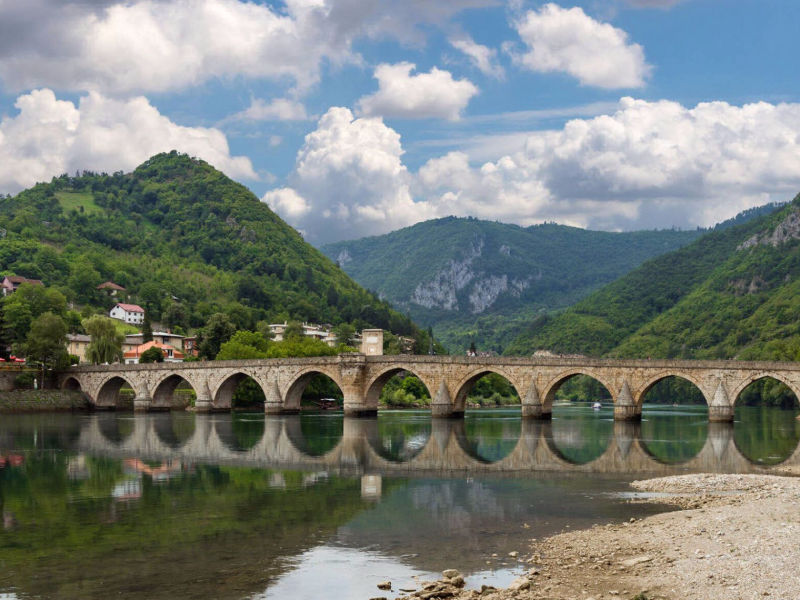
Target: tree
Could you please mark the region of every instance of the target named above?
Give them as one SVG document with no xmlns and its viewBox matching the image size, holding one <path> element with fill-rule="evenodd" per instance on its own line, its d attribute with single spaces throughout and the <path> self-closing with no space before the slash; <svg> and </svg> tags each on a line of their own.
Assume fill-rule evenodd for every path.
<svg viewBox="0 0 800 600">
<path fill-rule="evenodd" d="M 142 353 L 139 358 L 139 364 L 156 363 L 160 363 L 164 361 L 163 351 L 156 346 L 152 346 L 143 352 Z"/>
<path fill-rule="evenodd" d="M 284 331 L 283 336 L 283 340 L 287 341 L 290 340 L 297 340 L 302 339 L 303 335 L 303 331 L 302 324 L 297 321 L 289 321 Z"/>
<path fill-rule="evenodd" d="M 162 321 L 165 327 L 170 329 L 174 329 L 177 327 L 184 327 L 187 325 L 188 319 L 185 307 L 181 302 L 171 302 L 162 313 Z"/>
<path fill-rule="evenodd" d="M 66 298 L 57 290 L 38 285 L 23 283 L 16 292 L 3 299 L 3 328 L 4 338 L 8 344 L 20 343 L 25 340 L 31 327 L 33 320 L 46 312 L 50 312 L 59 316 L 64 316 L 66 309 Z"/>
<path fill-rule="evenodd" d="M 112 363 L 122 359 L 122 344 L 124 340 L 124 336 L 117 328 L 114 320 L 100 315 L 96 315 L 83 321 L 84 328 L 91 339 L 86 352 L 87 359 L 94 364 Z"/>
<path fill-rule="evenodd" d="M 200 356 L 207 359 L 214 359 L 218 354 L 223 343 L 227 342 L 233 335 L 236 331 L 236 327 L 228 316 L 223 313 L 215 313 L 210 317 L 206 326 L 199 332 L 198 339 Z"/>
<path fill-rule="evenodd" d="M 46 312 L 35 319 L 32 324 L 23 348 L 27 360 L 42 364 L 42 385 L 44 382 L 44 370 L 62 367 L 69 365 L 69 355 L 67 351 L 66 342 L 67 327 L 62 318 L 50 312 Z"/>
<path fill-rule="evenodd" d="M 216 360 L 254 359 L 267 357 L 267 350 L 270 344 L 261 333 L 242 330 L 235 333 L 228 341 L 222 344 L 219 352 L 216 356 Z"/>
<path fill-rule="evenodd" d="M 149 307 L 145 309 L 145 314 L 143 319 L 142 330 L 143 340 L 142 338 L 142 343 L 153 341 L 153 333 L 150 315 L 150 311 Z"/>
</svg>

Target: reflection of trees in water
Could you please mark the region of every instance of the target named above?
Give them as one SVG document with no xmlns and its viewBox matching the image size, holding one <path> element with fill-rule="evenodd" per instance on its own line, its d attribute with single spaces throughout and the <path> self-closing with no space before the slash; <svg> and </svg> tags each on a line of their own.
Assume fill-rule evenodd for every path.
<svg viewBox="0 0 800 600">
<path fill-rule="evenodd" d="M 671 408 L 645 405 L 643 409 L 643 420 L 641 426 L 641 442 L 643 449 L 651 456 L 662 463 L 673 464 L 682 463 L 692 459 L 702 450 L 706 442 L 709 427 L 707 406 L 677 410 Z"/>
<path fill-rule="evenodd" d="M 735 411 L 734 442 L 739 452 L 749 460 L 760 464 L 769 465 L 779 464 L 791 456 L 796 449 L 800 440 L 800 422 L 796 417 L 799 411 L 793 410 L 781 410 L 765 406 L 758 407 L 742 406 L 737 405 Z"/>
<path fill-rule="evenodd" d="M 613 422 L 609 408 L 602 411 L 593 411 L 591 407 L 581 406 L 554 406 L 551 446 L 566 460 L 574 464 L 585 464 L 599 458 L 607 449 L 613 435 Z"/>
<path fill-rule="evenodd" d="M 302 439 L 302 451 L 314 457 L 323 456 L 335 448 L 341 440 L 343 432 L 343 417 L 342 413 L 314 414 L 301 413 L 299 420 Z"/>
<path fill-rule="evenodd" d="M 382 456 L 390 460 L 403 462 L 411 459 L 422 451 L 427 444 L 431 434 L 431 420 L 429 415 L 407 417 L 403 415 L 391 414 L 378 416 L 376 426 L 378 441 L 376 451 Z"/>
<path fill-rule="evenodd" d="M 521 420 L 518 415 L 511 416 L 507 413 L 499 415 L 490 411 L 481 411 L 468 414 L 465 418 L 464 425 L 465 451 L 473 457 L 486 462 L 496 462 L 508 456 L 514 449 L 519 441 L 521 429 Z"/>
<path fill-rule="evenodd" d="M 334 477 L 316 480 L 311 487 L 303 487 L 305 472 L 280 472 L 283 489 L 276 487 L 275 472 L 269 470 L 199 465 L 157 485 L 145 474 L 136 502 L 116 502 L 112 496 L 115 488 L 126 480 L 121 460 L 85 457 L 80 479 L 75 477 L 75 455 L 60 453 L 31 453 L 22 467 L 0 470 L 0 488 L 3 510 L 14 515 L 15 528 L 4 531 L 0 554 L 4 582 L 18 589 L 21 596 L 81 598 L 136 595 L 151 598 L 198 597 L 239 598 L 263 591 L 268 582 L 287 568 L 284 558 L 297 555 L 328 537 L 367 506 L 361 499 L 359 481 Z M 207 547 L 211 538 L 213 551 L 197 553 L 197 547 Z M 138 568 L 129 569 L 134 560 Z"/>
</svg>

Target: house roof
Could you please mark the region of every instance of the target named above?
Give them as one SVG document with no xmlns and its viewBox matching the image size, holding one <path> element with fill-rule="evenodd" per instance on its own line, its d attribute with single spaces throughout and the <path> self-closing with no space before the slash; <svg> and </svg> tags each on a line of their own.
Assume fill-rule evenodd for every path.
<svg viewBox="0 0 800 600">
<path fill-rule="evenodd" d="M 34 285 L 43 285 L 43 281 L 36 279 L 30 279 L 20 276 L 6 276 L 5 279 L 9 281 L 9 282 L 18 286 L 23 283 L 28 283 Z"/>
<path fill-rule="evenodd" d="M 95 288 L 99 290 L 104 289 L 110 289 L 118 291 L 125 291 L 127 289 L 115 283 L 110 281 L 107 281 L 99 285 Z"/>
<path fill-rule="evenodd" d="M 154 341 L 150 341 L 138 346 L 132 350 L 124 353 L 123 358 L 137 358 L 145 351 L 152 347 L 156 347 L 162 350 L 162 354 L 165 351 L 172 351 L 173 358 L 180 359 L 184 359 L 184 354 L 171 346 Z"/>
<path fill-rule="evenodd" d="M 83 334 L 67 334 L 68 341 L 73 342 L 84 342 L 88 343 L 91 342 L 91 336 Z"/>
<path fill-rule="evenodd" d="M 121 303 L 117 303 L 114 307 L 119 306 L 124 310 L 128 312 L 138 312 L 143 313 L 145 312 L 143 308 L 137 305 L 133 304 Z"/>
</svg>

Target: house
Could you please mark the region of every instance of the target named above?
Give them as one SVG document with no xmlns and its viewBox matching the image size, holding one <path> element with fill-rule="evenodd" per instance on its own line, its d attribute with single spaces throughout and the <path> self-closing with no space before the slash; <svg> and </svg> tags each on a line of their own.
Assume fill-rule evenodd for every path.
<svg viewBox="0 0 800 600">
<path fill-rule="evenodd" d="M 3 296 L 6 296 L 16 291 L 21 284 L 26 283 L 32 285 L 43 285 L 42 280 L 30 279 L 20 276 L 6 276 L 0 284 Z"/>
<path fill-rule="evenodd" d="M 150 348 L 155 347 L 160 349 L 164 358 L 164 362 L 183 362 L 184 358 L 184 353 L 171 346 L 154 341 L 151 341 L 135 347 L 134 349 L 124 352 L 123 357 L 124 364 L 138 364 L 140 355 Z"/>
<path fill-rule="evenodd" d="M 111 310 L 109 313 L 110 318 L 121 320 L 129 324 L 140 325 L 144 322 L 144 316 L 145 312 L 143 308 L 135 304 L 117 303 Z"/>
<path fill-rule="evenodd" d="M 185 353 L 184 342 L 185 337 L 168 331 L 154 331 L 152 335 L 152 340 L 161 344 L 172 346 L 175 349 Z M 133 350 L 138 346 L 144 344 L 143 333 L 127 334 L 123 343 L 123 351 Z"/>
<path fill-rule="evenodd" d="M 332 331 L 332 326 L 328 324 L 322 325 L 313 324 L 304 322 L 302 325 L 302 331 L 304 336 L 319 339 L 332 347 L 336 346 L 337 340 L 336 336 Z M 284 334 L 288 324 L 285 321 L 284 323 L 270 324 L 269 328 L 272 335 L 272 339 L 279 342 L 284 340 Z"/>
<path fill-rule="evenodd" d="M 125 288 L 111 281 L 107 281 L 97 286 L 96 290 L 105 290 L 111 296 L 116 296 L 118 292 L 124 292 L 127 290 Z"/>
<path fill-rule="evenodd" d="M 88 346 L 91 341 L 91 336 L 83 334 L 67 334 L 67 349 L 69 354 L 78 356 L 80 363 L 84 363 L 89 362 L 87 358 L 87 350 Z"/>
<path fill-rule="evenodd" d="M 184 346 L 183 350 L 186 355 L 197 357 L 199 353 L 198 348 L 197 337 L 194 336 L 190 337 L 185 337 L 183 341 Z"/>
</svg>

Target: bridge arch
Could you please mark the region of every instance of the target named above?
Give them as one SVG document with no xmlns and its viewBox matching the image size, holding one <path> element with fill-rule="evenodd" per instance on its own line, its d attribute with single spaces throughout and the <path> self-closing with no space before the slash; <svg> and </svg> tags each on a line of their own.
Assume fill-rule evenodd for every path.
<svg viewBox="0 0 800 600">
<path fill-rule="evenodd" d="M 561 386 L 568 380 L 577 375 L 583 375 L 593 379 L 601 384 L 608 392 L 615 403 L 617 395 L 619 390 L 615 390 L 613 384 L 607 378 L 591 369 L 581 369 L 577 368 L 561 372 L 550 380 L 545 386 L 542 395 L 543 412 L 547 413 L 551 413 L 556 394 Z"/>
<path fill-rule="evenodd" d="M 677 370 L 666 370 L 648 379 L 634 394 L 634 402 L 640 409 L 644 402 L 645 397 L 649 391 L 659 383 L 671 377 L 675 377 L 687 381 L 700 391 L 707 405 L 710 405 L 711 402 L 707 392 L 700 381 L 690 373 Z"/>
<path fill-rule="evenodd" d="M 429 398 L 433 399 L 433 394 L 436 392 L 431 381 L 413 370 L 404 366 L 391 366 L 378 373 L 372 379 L 366 386 L 365 403 L 367 409 L 377 409 L 379 402 L 380 395 L 386 383 L 395 376 L 405 372 L 419 379 L 425 387 L 428 393 Z"/>
<path fill-rule="evenodd" d="M 453 398 L 453 413 L 463 413 L 465 409 L 466 399 L 474 386 L 482 377 L 492 374 L 501 376 L 508 381 L 511 386 L 515 389 L 517 396 L 521 399 L 524 392 L 524 388 L 521 381 L 515 378 L 513 374 L 499 367 L 492 367 L 482 366 L 469 373 L 460 380 L 455 388 L 455 394 Z"/>
<path fill-rule="evenodd" d="M 133 400 L 138 390 L 131 380 L 120 375 L 111 375 L 102 382 L 98 387 L 98 391 L 95 400 L 95 406 L 99 408 L 118 409 L 133 409 Z M 133 392 L 133 396 L 129 397 L 120 397 L 120 392 L 126 384 Z"/>
<path fill-rule="evenodd" d="M 731 395 L 731 406 L 736 405 L 742 393 L 751 384 L 764 379 L 773 379 L 785 385 L 794 395 L 800 402 L 800 388 L 785 377 L 773 371 L 761 371 L 752 373 L 739 382 Z"/>
<path fill-rule="evenodd" d="M 217 387 L 211 396 L 211 405 L 213 410 L 231 410 L 233 407 L 234 394 L 241 383 L 247 380 L 253 381 L 263 395 L 267 395 L 262 383 L 255 375 L 242 371 L 237 371 L 227 375 Z"/>
<path fill-rule="evenodd" d="M 60 387 L 62 390 L 71 391 L 83 391 L 82 385 L 76 376 L 67 376 L 63 381 Z"/>
<path fill-rule="evenodd" d="M 337 371 L 321 366 L 314 366 L 303 369 L 295 374 L 286 389 L 284 396 L 283 405 L 285 410 L 295 411 L 300 409 L 303 393 L 308 385 L 315 376 L 321 375 L 327 377 L 338 387 L 341 392 L 344 392 L 343 385 Z"/>
<path fill-rule="evenodd" d="M 173 408 L 176 389 L 183 383 L 189 386 L 196 396 L 198 391 L 193 384 L 181 374 L 173 372 L 165 374 L 153 387 L 152 400 L 151 407 L 156 409 L 161 408 Z"/>
</svg>

